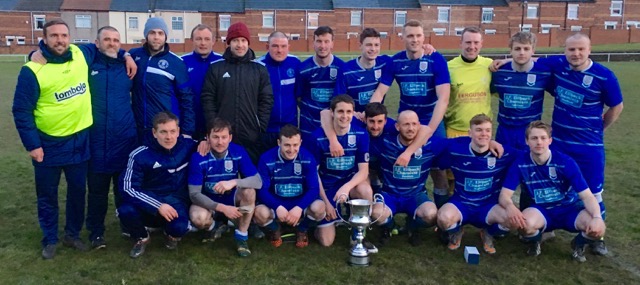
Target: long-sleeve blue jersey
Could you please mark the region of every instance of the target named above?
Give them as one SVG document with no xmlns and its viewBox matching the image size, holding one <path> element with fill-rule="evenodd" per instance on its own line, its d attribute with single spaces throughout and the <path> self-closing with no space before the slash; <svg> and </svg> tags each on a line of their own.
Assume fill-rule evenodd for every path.
<svg viewBox="0 0 640 285">
<path fill-rule="evenodd" d="M 356 112 L 363 112 L 366 106 L 370 101 L 373 94 L 377 88 L 383 73 L 387 69 L 387 65 L 391 64 L 391 57 L 385 55 L 381 55 L 376 58 L 375 66 L 369 69 L 366 69 L 359 65 L 359 61 L 360 57 L 356 58 L 345 63 L 343 67 L 338 73 L 338 75 L 334 95 L 348 94 L 354 99 Z"/>
<path fill-rule="evenodd" d="M 541 119 L 545 90 L 551 90 L 552 80 L 550 68 L 542 64 L 534 63 L 533 67 L 528 72 L 519 72 L 514 70 L 511 64 L 507 64 L 501 67 L 497 72 L 493 73 L 491 82 L 492 92 L 497 92 L 499 96 L 499 110 L 497 120 L 500 125 L 521 127 L 519 126 L 527 126 L 530 122 Z"/>
<path fill-rule="evenodd" d="M 188 75 L 188 84 L 193 94 L 193 108 L 195 115 L 195 133 L 199 135 L 205 135 L 206 121 L 204 117 L 204 112 L 201 104 L 200 97 L 205 76 L 210 65 L 212 63 L 222 58 L 222 55 L 214 52 L 211 52 L 207 57 L 203 57 L 195 52 L 190 52 L 181 57 L 187 69 Z"/>
<path fill-rule="evenodd" d="M 186 204 L 190 201 L 187 188 L 187 181 L 189 160 L 196 147 L 196 141 L 179 136 L 175 146 L 170 150 L 165 149 L 154 139 L 150 141 L 149 145 L 141 146 L 131 152 L 127 167 L 120 177 L 120 192 L 125 202 L 129 202 L 151 214 L 155 214 L 162 203 L 178 201 Z"/>
<path fill-rule="evenodd" d="M 315 61 L 313 56 L 302 62 L 296 75 L 296 96 L 301 97 L 300 106 L 300 129 L 303 134 L 307 136 L 317 129 L 321 127 L 320 120 L 320 112 L 330 107 L 330 101 L 333 96 L 338 74 L 344 63 L 340 58 L 332 55 L 333 59 L 332 63 L 325 67 L 319 66 Z"/>
<path fill-rule="evenodd" d="M 284 206 L 289 210 L 285 205 L 295 205 L 303 209 L 307 208 L 313 201 L 319 198 L 319 183 L 317 171 L 317 164 L 312 154 L 303 148 L 300 148 L 298 155 L 292 160 L 288 160 L 282 157 L 278 146 L 269 150 L 261 156 L 258 166 L 258 170 L 262 180 L 262 187 L 257 194 L 259 201 L 271 209 L 276 209 L 280 206 Z"/>
<path fill-rule="evenodd" d="M 189 175 L 188 184 L 197 186 L 202 184 L 202 193 L 216 202 L 216 195 L 221 195 L 212 190 L 217 182 L 253 176 L 257 174 L 257 171 L 245 149 L 241 146 L 234 143 L 230 143 L 225 155 L 220 158 L 216 158 L 210 151 L 207 155 L 203 156 L 198 153 L 194 153 L 191 157 L 191 161 L 189 169 Z"/>
<path fill-rule="evenodd" d="M 189 87 L 187 69 L 181 58 L 169 50 L 169 45 L 165 43 L 164 50 L 152 57 L 145 46 L 131 49 L 130 53 L 139 68 L 135 76 L 132 100 L 133 110 L 138 130 L 142 131 L 153 127 L 153 116 L 162 111 L 171 111 L 180 117 L 180 123 L 181 133 L 192 135 L 195 129 L 195 114 L 193 108 L 193 94 Z M 173 101 L 173 97 L 177 97 L 177 101 Z"/>
<path fill-rule="evenodd" d="M 296 56 L 290 55 L 280 62 L 276 61 L 267 53 L 255 60 L 264 64 L 269 73 L 273 94 L 274 102 L 266 132 L 274 133 L 278 133 L 281 127 L 287 124 L 298 125 L 298 112 L 296 100 L 295 86 L 296 82 L 296 74 L 301 61 Z"/>
</svg>

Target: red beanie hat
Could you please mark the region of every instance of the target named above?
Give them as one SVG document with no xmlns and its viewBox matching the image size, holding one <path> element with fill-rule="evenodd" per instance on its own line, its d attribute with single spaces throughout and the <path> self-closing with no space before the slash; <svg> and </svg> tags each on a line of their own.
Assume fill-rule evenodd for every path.
<svg viewBox="0 0 640 285">
<path fill-rule="evenodd" d="M 249 31 L 247 27 L 244 23 L 240 22 L 236 23 L 232 24 L 228 29 L 226 40 L 227 44 L 229 44 L 232 40 L 236 38 L 241 37 L 245 38 L 250 45 L 250 35 Z"/>
</svg>

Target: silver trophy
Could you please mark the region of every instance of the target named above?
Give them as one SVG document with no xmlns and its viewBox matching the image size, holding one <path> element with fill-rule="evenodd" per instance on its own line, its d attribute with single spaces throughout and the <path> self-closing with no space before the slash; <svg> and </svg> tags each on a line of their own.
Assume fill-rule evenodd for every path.
<svg viewBox="0 0 640 285">
<path fill-rule="evenodd" d="M 341 216 L 339 210 L 337 211 L 339 218 L 351 227 L 355 227 L 357 232 L 356 237 L 356 242 L 350 250 L 350 257 L 348 263 L 353 266 L 369 266 L 370 264 L 368 252 L 363 244 L 364 234 L 364 230 L 372 224 L 376 223 L 378 219 L 372 222 L 371 219 L 371 210 L 372 202 L 364 199 L 355 199 L 349 200 L 348 196 L 345 203 L 349 205 L 351 214 L 348 221 Z M 381 201 L 383 204 L 383 209 L 385 205 L 384 198 L 379 194 L 374 194 L 374 201 Z"/>
</svg>

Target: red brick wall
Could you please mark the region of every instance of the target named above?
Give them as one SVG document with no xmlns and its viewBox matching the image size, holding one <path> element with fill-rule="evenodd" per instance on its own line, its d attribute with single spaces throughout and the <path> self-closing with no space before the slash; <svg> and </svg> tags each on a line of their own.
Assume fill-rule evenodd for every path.
<svg viewBox="0 0 640 285">
<path fill-rule="evenodd" d="M 33 18 L 29 12 L 0 12 L 0 25 L 1 29 L 0 34 L 0 45 L 6 45 L 6 41 L 5 36 L 25 36 L 25 44 L 37 44 L 38 37 L 43 37 L 43 34 L 41 30 L 34 30 Z M 60 13 L 50 12 L 52 13 L 38 12 L 33 12 L 33 15 L 45 15 L 45 20 L 50 20 L 54 18 L 60 18 Z M 71 25 L 74 23 L 68 23 Z"/>
</svg>

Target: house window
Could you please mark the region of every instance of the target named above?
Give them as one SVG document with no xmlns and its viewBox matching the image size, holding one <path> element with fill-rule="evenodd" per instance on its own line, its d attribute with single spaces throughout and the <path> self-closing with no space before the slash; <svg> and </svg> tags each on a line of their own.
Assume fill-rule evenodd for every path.
<svg viewBox="0 0 640 285">
<path fill-rule="evenodd" d="M 133 43 L 138 44 L 142 43 L 142 39 L 133 39 Z"/>
<path fill-rule="evenodd" d="M 449 22 L 449 13 L 450 9 L 447 7 L 438 7 L 438 22 L 442 23 L 446 23 Z"/>
<path fill-rule="evenodd" d="M 229 27 L 231 24 L 231 16 L 229 15 L 220 15 L 219 18 L 219 27 L 220 31 L 227 31 Z"/>
<path fill-rule="evenodd" d="M 45 22 L 45 16 L 43 15 L 34 15 L 34 29 L 37 30 L 42 30 L 44 26 Z"/>
<path fill-rule="evenodd" d="M 226 36 L 221 36 L 221 40 L 222 42 L 226 42 Z"/>
<path fill-rule="evenodd" d="M 86 39 L 74 39 L 74 41 L 72 42 L 77 43 L 90 43 L 90 40 Z"/>
<path fill-rule="evenodd" d="M 172 30 L 183 30 L 184 23 L 183 18 L 182 16 L 176 16 L 171 18 L 172 28 Z"/>
<path fill-rule="evenodd" d="M 290 40 L 299 40 L 300 38 L 300 34 L 290 34 Z"/>
<path fill-rule="evenodd" d="M 496 30 L 494 29 L 485 29 L 485 34 L 488 35 L 494 35 L 496 34 Z"/>
<path fill-rule="evenodd" d="M 362 21 L 362 11 L 351 11 L 351 26 L 360 26 Z"/>
<path fill-rule="evenodd" d="M 578 18 L 578 11 L 579 5 L 577 4 L 570 4 L 568 5 L 567 14 L 567 19 L 572 20 L 577 20 Z"/>
<path fill-rule="evenodd" d="M 554 26 L 551 24 L 541 24 L 541 26 L 540 33 L 547 34 L 551 31 L 549 30 Z"/>
<path fill-rule="evenodd" d="M 386 32 L 380 32 L 380 38 L 382 39 L 386 39 L 388 37 L 388 33 Z"/>
<path fill-rule="evenodd" d="M 582 30 L 582 26 L 571 26 L 571 31 L 574 32 L 578 32 Z"/>
<path fill-rule="evenodd" d="M 538 18 L 538 5 L 536 4 L 528 4 L 527 7 L 527 18 L 532 19 Z"/>
<path fill-rule="evenodd" d="M 358 35 L 360 35 L 356 32 L 347 32 L 346 35 L 347 35 L 347 39 L 354 38 L 358 38 Z"/>
<path fill-rule="evenodd" d="M 133 30 L 137 30 L 138 28 L 138 17 L 129 17 L 128 20 L 129 25 L 129 29 Z"/>
<path fill-rule="evenodd" d="M 17 44 L 20 45 L 25 45 L 25 37 L 23 36 L 16 36 Z"/>
<path fill-rule="evenodd" d="M 308 15 L 308 19 L 307 28 L 310 29 L 314 29 L 318 27 L 319 18 L 319 14 L 317 13 L 309 13 Z"/>
<path fill-rule="evenodd" d="M 274 26 L 274 13 L 272 12 L 263 12 L 262 15 L 262 24 L 263 28 L 273 28 Z"/>
<path fill-rule="evenodd" d="M 610 16 L 622 16 L 623 10 L 623 1 L 611 1 L 610 12 Z"/>
<path fill-rule="evenodd" d="M 176 38 L 171 38 L 167 41 L 170 43 L 180 43 L 180 39 Z"/>
<path fill-rule="evenodd" d="M 464 29 L 463 27 L 457 27 L 456 26 L 455 31 L 456 36 L 462 36 L 462 33 Z"/>
<path fill-rule="evenodd" d="M 605 30 L 609 30 L 616 29 L 617 22 L 615 21 L 605 21 L 604 24 Z"/>
<path fill-rule="evenodd" d="M 527 32 L 531 32 L 532 24 L 523 24 L 525 25 L 520 25 L 521 32 L 522 31 Z"/>
<path fill-rule="evenodd" d="M 405 25 L 406 21 L 406 16 L 407 12 L 405 11 L 396 11 L 395 14 L 395 26 L 398 27 L 402 27 Z"/>
<path fill-rule="evenodd" d="M 262 42 L 267 42 L 268 40 L 269 34 L 265 33 L 259 33 L 258 36 L 259 41 Z"/>
<path fill-rule="evenodd" d="M 6 41 L 6 45 L 9 46 L 13 45 L 12 44 L 15 40 L 15 36 L 5 36 Z"/>
<path fill-rule="evenodd" d="M 91 28 L 91 15 L 76 15 L 75 18 L 75 22 L 76 28 Z"/>
<path fill-rule="evenodd" d="M 491 23 L 493 20 L 494 12 L 493 14 L 494 10 L 493 8 L 482 8 L 482 17 L 481 19 L 482 23 Z"/>
<path fill-rule="evenodd" d="M 444 28 L 433 28 L 433 33 L 437 36 L 444 36 L 446 31 L 446 29 Z"/>
<path fill-rule="evenodd" d="M 627 21 L 626 24 L 627 25 L 627 29 L 630 29 L 632 27 L 640 28 L 640 22 L 638 21 Z"/>
</svg>

